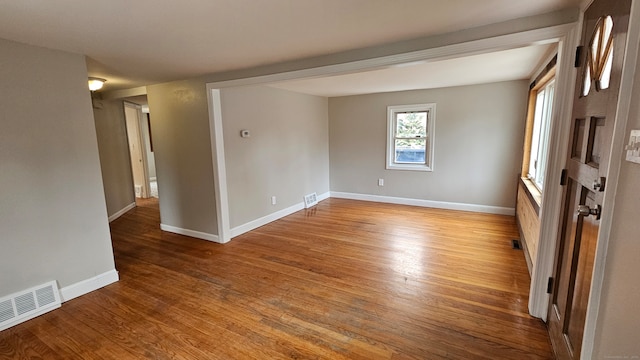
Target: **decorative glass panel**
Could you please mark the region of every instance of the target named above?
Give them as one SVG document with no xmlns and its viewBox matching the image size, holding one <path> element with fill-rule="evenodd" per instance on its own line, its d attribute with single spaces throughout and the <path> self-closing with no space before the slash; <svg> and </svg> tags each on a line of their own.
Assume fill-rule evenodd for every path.
<svg viewBox="0 0 640 360">
<path fill-rule="evenodd" d="M 592 78 L 591 77 L 590 66 L 586 65 L 585 68 L 584 73 L 585 71 L 584 78 L 582 96 L 586 96 L 589 94 L 591 87 Z"/>
<path fill-rule="evenodd" d="M 587 96 L 591 88 L 591 83 L 595 81 L 595 89 L 598 91 L 609 88 L 610 82 L 610 77 L 612 69 L 613 51 L 613 21 L 611 16 L 608 16 L 599 18 L 589 43 L 587 58 L 587 62 L 584 72 L 584 78 L 582 96 Z"/>
</svg>

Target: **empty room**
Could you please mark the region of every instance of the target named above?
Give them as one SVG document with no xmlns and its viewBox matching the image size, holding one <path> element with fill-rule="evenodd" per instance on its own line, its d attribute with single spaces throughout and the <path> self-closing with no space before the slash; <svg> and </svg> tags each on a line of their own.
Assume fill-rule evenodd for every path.
<svg viewBox="0 0 640 360">
<path fill-rule="evenodd" d="M 640 9 L 636 1 L 576 0 L 457 2 L 360 0 L 354 1 L 212 1 L 182 3 L 118 2 L 17 2 L 0 4 L 0 333 L 0 359 L 165 359 L 599 359 L 640 357 L 635 331 L 640 325 L 637 278 L 639 194 L 632 189 L 640 175 L 640 74 L 637 59 L 640 36 Z"/>
</svg>

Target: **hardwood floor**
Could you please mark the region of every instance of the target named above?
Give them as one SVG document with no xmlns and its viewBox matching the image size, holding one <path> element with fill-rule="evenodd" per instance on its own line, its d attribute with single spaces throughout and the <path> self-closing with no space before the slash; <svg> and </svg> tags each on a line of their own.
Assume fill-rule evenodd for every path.
<svg viewBox="0 0 640 360">
<path fill-rule="evenodd" d="M 513 217 L 334 199 L 327 199 L 311 210 L 304 210 L 233 239 L 230 243 L 222 245 L 160 231 L 157 200 L 146 201 L 111 224 L 114 252 L 121 281 L 63 304 L 61 308 L 0 333 L 0 359 L 42 359 L 367 359 L 552 359 L 553 355 L 545 324 L 527 314 L 529 280 L 523 252 L 511 249 L 511 240 L 519 237 Z"/>
</svg>

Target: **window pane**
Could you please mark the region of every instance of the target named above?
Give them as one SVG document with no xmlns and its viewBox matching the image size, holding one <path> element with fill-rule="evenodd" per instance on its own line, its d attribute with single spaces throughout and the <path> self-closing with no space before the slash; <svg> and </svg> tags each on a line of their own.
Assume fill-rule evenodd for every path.
<svg viewBox="0 0 640 360">
<path fill-rule="evenodd" d="M 537 165 L 535 175 L 535 182 L 539 189 L 543 190 L 544 177 L 548 155 L 550 128 L 550 122 L 552 114 L 552 108 L 555 86 L 555 82 L 552 82 L 547 85 L 545 89 L 544 110 L 540 133 L 540 137 L 537 160 Z"/>
<path fill-rule="evenodd" d="M 590 91 L 592 80 L 591 75 L 590 66 L 588 63 L 585 67 L 583 84 L 582 95 L 583 97 L 588 95 Z"/>
<path fill-rule="evenodd" d="M 395 139 L 395 163 L 420 164 L 425 164 L 426 143 L 426 139 Z"/>
<path fill-rule="evenodd" d="M 602 75 L 600 79 L 600 88 L 603 89 L 608 89 L 610 84 L 610 80 L 612 68 L 613 53 L 613 49 L 612 47 L 608 55 L 604 69 Z"/>
<path fill-rule="evenodd" d="M 539 147 L 542 127 L 544 110 L 544 101 L 546 92 L 544 88 L 538 92 L 536 99 L 534 118 L 534 124 L 533 124 L 530 153 L 529 172 L 528 174 L 530 178 L 535 178 L 536 170 L 538 161 Z"/>
<path fill-rule="evenodd" d="M 427 112 L 409 112 L 405 113 L 396 113 L 396 132 L 395 137 L 409 138 L 414 137 L 426 137 L 427 116 Z"/>
<path fill-rule="evenodd" d="M 528 176 L 541 191 L 543 187 L 545 170 L 548 158 L 549 142 L 553 102 L 555 87 L 555 80 L 552 80 L 537 92 L 536 98 L 534 118 L 534 122 L 532 132 L 530 162 Z"/>
</svg>

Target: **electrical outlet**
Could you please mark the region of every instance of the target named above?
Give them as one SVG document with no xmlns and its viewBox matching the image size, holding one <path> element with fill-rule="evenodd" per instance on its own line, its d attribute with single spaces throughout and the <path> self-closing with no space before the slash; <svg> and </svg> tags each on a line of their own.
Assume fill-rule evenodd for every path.
<svg viewBox="0 0 640 360">
<path fill-rule="evenodd" d="M 378 186 L 384 186 L 384 179 L 380 179 L 382 178 L 378 179 Z"/>
<path fill-rule="evenodd" d="M 272 196 L 271 199 L 271 203 L 272 205 L 276 205 L 277 202 L 276 197 L 277 196 Z"/>
</svg>

